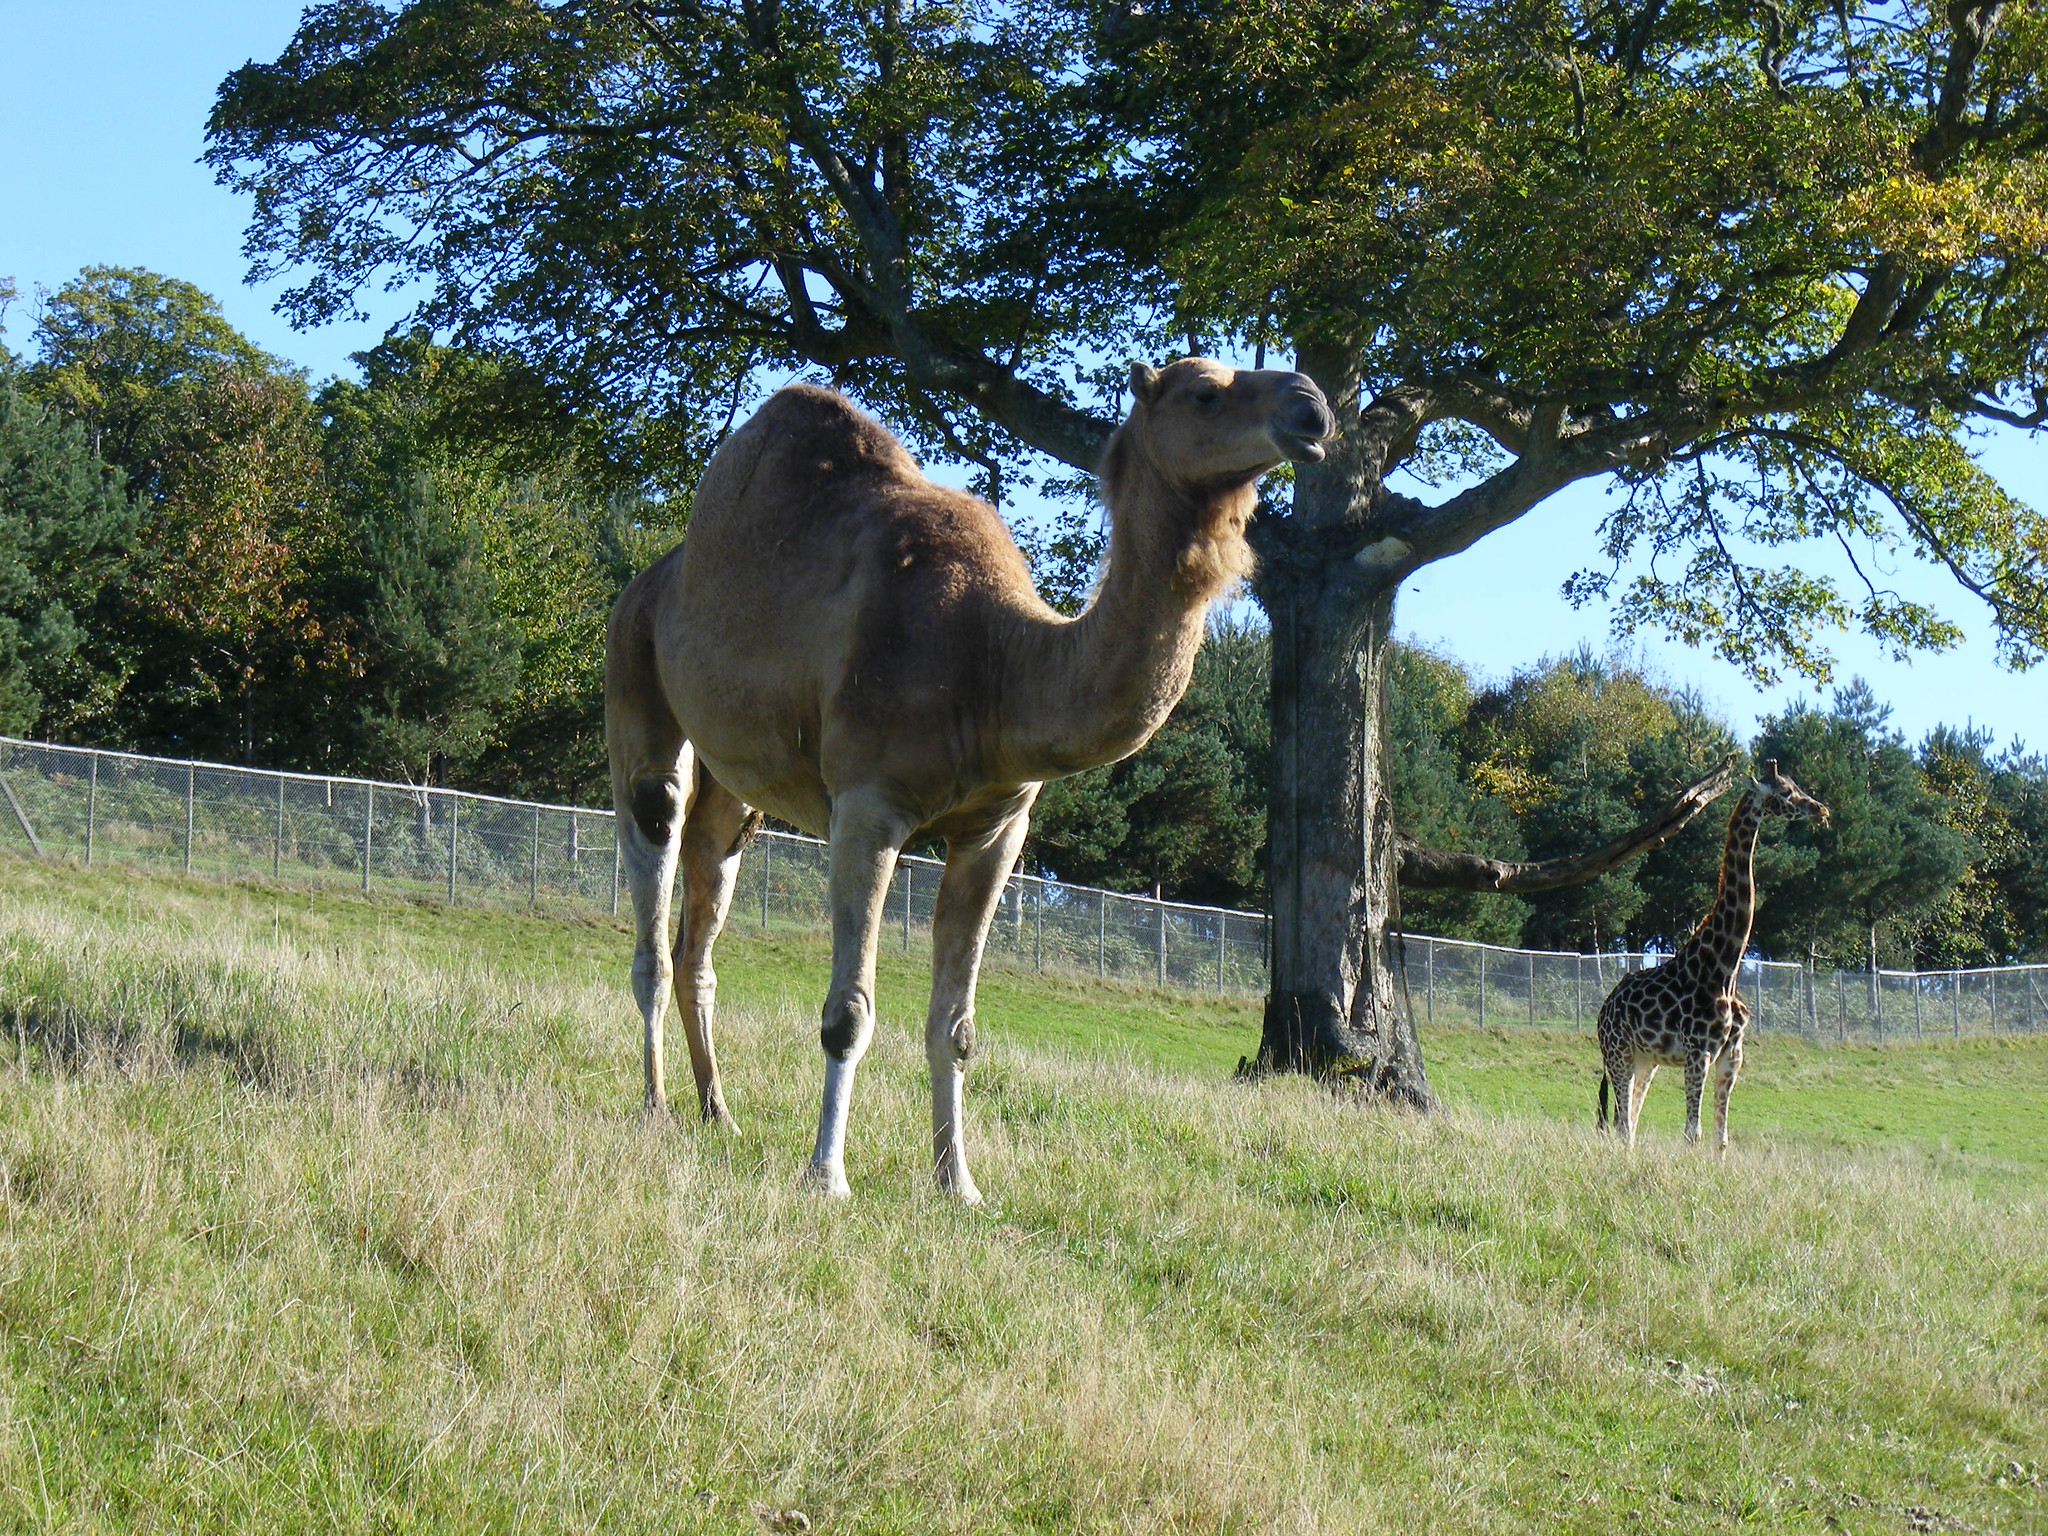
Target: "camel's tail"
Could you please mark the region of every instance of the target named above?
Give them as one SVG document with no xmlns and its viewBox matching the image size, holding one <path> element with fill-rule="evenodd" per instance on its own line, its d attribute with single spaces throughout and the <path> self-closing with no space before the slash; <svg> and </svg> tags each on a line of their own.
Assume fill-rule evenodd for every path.
<svg viewBox="0 0 2048 1536">
<path fill-rule="evenodd" d="M 1609 1104 L 1610 1080 L 1604 1072 L 1599 1080 L 1598 1095 L 1598 1106 L 1596 1124 L 1596 1129 L 1607 1129 L 1609 1122 Z"/>
</svg>

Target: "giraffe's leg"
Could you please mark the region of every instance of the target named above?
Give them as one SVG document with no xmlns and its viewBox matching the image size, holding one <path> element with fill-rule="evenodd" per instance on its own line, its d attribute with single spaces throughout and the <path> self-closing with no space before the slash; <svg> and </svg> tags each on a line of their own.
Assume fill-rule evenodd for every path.
<svg viewBox="0 0 2048 1536">
<path fill-rule="evenodd" d="M 1730 1094 L 1741 1069 L 1743 1058 L 1742 1042 L 1739 1035 L 1723 1053 L 1718 1070 L 1715 1089 L 1716 1143 L 1717 1154 L 1725 1155 L 1728 1145 L 1727 1119 Z"/>
<path fill-rule="evenodd" d="M 635 948 L 631 974 L 634 995 L 643 1026 L 644 1107 L 655 1114 L 666 1110 L 663 1022 L 672 973 L 666 934 L 681 830 L 686 810 L 685 787 L 692 782 L 693 755 L 664 703 L 634 700 L 632 709 L 609 704 L 607 722 L 614 795 L 616 833 L 634 915 Z"/>
<path fill-rule="evenodd" d="M 1684 1138 L 1688 1144 L 1697 1143 L 1700 1138 L 1702 1098 L 1710 1056 L 1704 1051 L 1695 1048 L 1688 1050 L 1684 1063 L 1684 1084 L 1686 1111 Z"/>
<path fill-rule="evenodd" d="M 1611 1092 L 1613 1098 L 1612 1127 L 1615 1133 L 1625 1139 L 1631 1134 L 1626 1095 L 1632 1069 L 1631 1057 L 1627 1045 L 1628 1028 L 1625 1021 L 1616 1013 L 1603 1009 L 1597 1025 L 1601 1049 L 1604 1076 L 1600 1086 L 1601 1111 L 1596 1124 L 1603 1128 L 1609 1123 L 1604 1109 Z"/>
<path fill-rule="evenodd" d="M 674 956 L 674 983 L 677 1006 L 686 1031 L 700 1112 L 705 1121 L 736 1130 L 723 1098 L 713 1043 L 716 978 L 710 955 L 729 911 L 751 813 L 748 807 L 699 767 L 695 793 L 682 833 L 680 851 L 683 909 Z"/>
<path fill-rule="evenodd" d="M 933 1168 L 939 1188 L 968 1203 L 978 1203 L 981 1197 L 969 1171 L 964 1150 L 963 1100 L 966 1065 L 974 1044 L 974 994 L 987 931 L 1028 828 L 1029 798 L 1007 818 L 978 839 L 951 839 L 933 920 L 933 982 L 926 1029 L 926 1053 L 931 1074 Z"/>
<path fill-rule="evenodd" d="M 1637 1056 L 1630 1064 L 1627 1091 L 1627 1122 L 1624 1134 L 1626 1145 L 1634 1148 L 1641 1110 L 1649 1086 L 1657 1069 L 1656 1062 Z"/>
<path fill-rule="evenodd" d="M 820 1040 L 827 1060 L 818 1135 L 805 1183 L 823 1194 L 843 1198 L 851 1193 L 844 1173 L 844 1146 L 853 1077 L 873 1034 L 875 953 L 879 925 L 901 845 L 915 827 L 914 820 L 897 810 L 878 793 L 855 790 L 834 798 L 831 809 L 829 896 L 833 927 L 832 979 L 822 1014 Z"/>
</svg>

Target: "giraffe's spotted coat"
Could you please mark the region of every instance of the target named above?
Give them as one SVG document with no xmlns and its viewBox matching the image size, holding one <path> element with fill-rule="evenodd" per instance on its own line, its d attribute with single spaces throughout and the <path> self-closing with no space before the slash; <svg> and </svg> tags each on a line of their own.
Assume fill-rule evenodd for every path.
<svg viewBox="0 0 2048 1536">
<path fill-rule="evenodd" d="M 1740 962 L 1747 947 L 1755 905 L 1753 858 L 1756 839 L 1764 815 L 1827 820 L 1827 808 L 1803 792 L 1770 761 L 1731 815 L 1716 902 L 1694 933 L 1667 962 L 1622 978 L 1599 1014 L 1598 1035 L 1605 1075 L 1601 1088 L 1601 1122 L 1605 1124 L 1608 1087 L 1615 1091 L 1614 1129 L 1632 1146 L 1647 1087 L 1659 1066 L 1674 1065 L 1685 1071 L 1687 1141 L 1699 1140 L 1702 1096 L 1708 1071 L 1717 1067 L 1715 1093 L 1717 1149 L 1726 1151 L 1728 1098 L 1742 1065 L 1746 1010 L 1736 991 Z"/>
</svg>

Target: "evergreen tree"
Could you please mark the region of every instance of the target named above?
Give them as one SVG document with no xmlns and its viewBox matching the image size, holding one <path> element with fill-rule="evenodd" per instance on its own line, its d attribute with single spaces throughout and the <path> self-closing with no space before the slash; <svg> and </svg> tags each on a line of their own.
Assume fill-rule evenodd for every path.
<svg viewBox="0 0 2048 1536">
<path fill-rule="evenodd" d="M 421 784 L 448 783 L 484 751 L 501 725 L 500 714 L 517 683 L 517 642 L 496 613 L 494 585 L 484 567 L 477 535 L 463 528 L 423 481 L 360 523 L 354 567 L 336 578 L 330 595 L 333 611 L 356 615 L 346 631 L 351 662 L 344 692 L 347 758 L 371 773 Z"/>
<path fill-rule="evenodd" d="M 1480 792 L 1470 781 L 1461 748 L 1475 694 L 1470 676 L 1455 659 L 1409 645 L 1396 645 L 1389 654 L 1387 716 L 1390 770 L 1396 819 L 1403 832 L 1430 846 L 1516 859 L 1527 852 L 1522 831 L 1505 799 Z M 1408 932 L 1509 944 L 1518 943 L 1528 904 L 1513 896 L 1455 891 L 1405 891 L 1401 893 L 1402 927 Z"/>
<path fill-rule="evenodd" d="M 1758 758 L 1772 758 L 1806 790 L 1831 807 L 1828 824 L 1798 823 L 1783 833 L 1788 844 L 1811 852 L 1801 867 L 1772 870 L 1769 899 L 1760 906 L 1756 933 L 1761 947 L 1783 959 L 1798 955 L 1843 965 L 1910 961 L 1912 935 L 1954 889 L 1975 851 L 1969 840 L 1948 823 L 1949 804 L 1924 779 L 1910 749 L 1887 726 L 1889 711 L 1860 679 L 1836 691 L 1833 709 L 1826 714 L 1801 705 L 1766 723 L 1753 749 Z"/>
<path fill-rule="evenodd" d="M 1218 626 L 1198 656 L 1189 689 L 1152 742 L 1129 759 L 1046 785 L 1035 814 L 1026 859 L 1060 878 L 1126 890 L 1159 889 L 1171 898 L 1217 905 L 1244 905 L 1262 898 L 1264 700 L 1266 635 L 1251 628 Z"/>
<path fill-rule="evenodd" d="M 1994 957 L 2003 962 L 2048 962 L 2048 756 L 2029 754 L 2017 743 L 1996 762 L 1991 789 L 2000 815 L 2011 833 L 1989 860 L 1988 876 L 1997 889 L 2001 926 L 1994 940 Z"/>
<path fill-rule="evenodd" d="M 6 360 L 0 357 L 0 732 L 64 734 L 93 719 L 119 687 L 120 659 L 91 630 L 103 599 L 125 572 L 136 520 L 119 472 L 92 453 L 82 428 L 23 398 Z"/>
</svg>

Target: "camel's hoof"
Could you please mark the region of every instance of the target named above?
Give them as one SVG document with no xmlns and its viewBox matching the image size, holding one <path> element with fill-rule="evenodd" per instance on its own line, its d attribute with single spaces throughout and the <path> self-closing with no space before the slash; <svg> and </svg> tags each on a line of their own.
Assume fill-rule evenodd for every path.
<svg viewBox="0 0 2048 1536">
<path fill-rule="evenodd" d="M 721 1104 L 707 1107 L 702 1112 L 702 1122 L 708 1128 L 728 1136 L 736 1138 L 741 1135 L 741 1129 L 732 1114 Z"/>
<path fill-rule="evenodd" d="M 971 1179 L 957 1181 L 941 1178 L 938 1182 L 938 1187 L 941 1193 L 952 1200 L 969 1207 L 978 1206 L 983 1203 L 983 1197 L 978 1188 Z"/>
<path fill-rule="evenodd" d="M 800 1182 L 805 1191 L 825 1198 L 842 1200 L 851 1198 L 851 1188 L 842 1172 L 813 1163 L 808 1165 Z"/>
<path fill-rule="evenodd" d="M 643 1100 L 642 1115 L 649 1120 L 667 1121 L 672 1119 L 670 1107 L 662 1098 L 649 1097 Z"/>
</svg>

